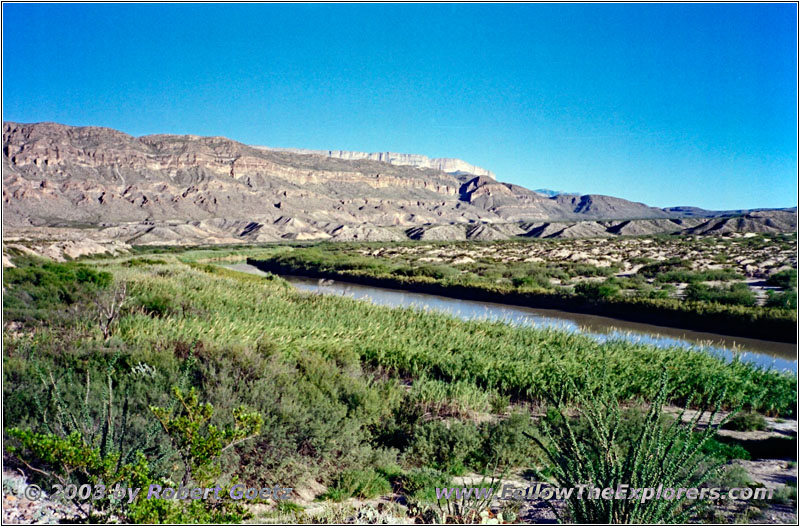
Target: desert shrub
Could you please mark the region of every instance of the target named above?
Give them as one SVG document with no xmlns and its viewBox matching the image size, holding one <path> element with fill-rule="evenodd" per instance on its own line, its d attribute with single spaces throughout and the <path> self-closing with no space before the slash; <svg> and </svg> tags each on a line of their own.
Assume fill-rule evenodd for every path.
<svg viewBox="0 0 800 527">
<path fill-rule="evenodd" d="M 535 461 L 541 461 L 541 452 L 538 447 L 529 440 L 527 434 L 533 433 L 535 427 L 528 413 L 515 412 L 505 419 L 492 423 L 484 423 L 481 427 L 483 446 L 475 455 L 471 462 L 474 470 L 482 470 L 493 467 L 510 467 L 531 465 Z"/>
<path fill-rule="evenodd" d="M 103 484 L 109 489 L 118 484 L 130 487 L 148 488 L 152 484 L 168 487 L 176 486 L 171 478 L 160 475 L 148 461 L 142 450 L 135 451 L 131 462 L 124 462 L 122 453 L 113 442 L 110 383 L 109 379 L 108 410 L 102 422 L 80 426 L 74 416 L 75 428 L 67 435 L 51 432 L 42 433 L 10 427 L 6 432 L 17 443 L 8 449 L 9 453 L 29 466 L 38 467 L 36 473 L 61 484 Z M 174 394 L 178 401 L 177 408 L 150 408 L 175 446 L 186 467 L 181 485 L 210 486 L 220 471 L 214 469 L 220 453 L 257 433 L 262 420 L 258 414 L 245 412 L 241 409 L 234 413 L 234 425 L 222 427 L 208 424 L 213 414 L 213 406 L 198 401 L 194 389 L 185 395 L 175 387 Z M 239 503 L 228 500 L 146 500 L 146 493 L 140 493 L 133 503 L 112 500 L 108 497 L 83 503 L 78 499 L 72 500 L 84 520 L 94 523 L 122 520 L 127 523 L 223 523 L 240 522 L 248 517 L 246 509 Z"/>
<path fill-rule="evenodd" d="M 586 298 L 593 300 L 599 300 L 612 298 L 618 295 L 620 291 L 619 286 L 614 283 L 598 282 L 581 282 L 575 286 L 575 293 Z"/>
<path fill-rule="evenodd" d="M 547 289 L 552 289 L 553 285 L 550 281 L 548 275 L 541 273 L 531 275 L 521 276 L 512 278 L 512 284 L 516 287 Z"/>
<path fill-rule="evenodd" d="M 648 278 L 654 278 L 659 275 L 665 273 L 689 269 L 690 267 L 688 262 L 677 257 L 673 257 L 666 260 L 651 263 L 643 265 L 639 270 L 638 273 Z"/>
<path fill-rule="evenodd" d="M 459 475 L 464 473 L 469 465 L 482 455 L 480 451 L 483 443 L 479 429 L 473 423 L 456 421 L 430 421 L 419 425 L 415 428 L 407 459 L 418 466 L 429 466 L 450 474 Z"/>
<path fill-rule="evenodd" d="M 726 489 L 735 488 L 744 488 L 753 486 L 753 480 L 745 467 L 737 464 L 733 464 L 726 467 L 713 476 L 709 481 L 710 485 Z"/>
<path fill-rule="evenodd" d="M 491 468 L 520 466 L 531 463 L 541 457 L 541 452 L 526 438 L 526 434 L 533 432 L 534 426 L 528 414 L 516 412 L 504 419 L 494 422 L 485 422 L 479 425 L 466 421 L 430 421 L 419 424 L 414 428 L 406 459 L 416 465 L 432 467 L 455 476 L 462 474 L 468 469 L 481 472 Z"/>
<path fill-rule="evenodd" d="M 701 448 L 702 453 L 718 460 L 727 461 L 738 459 L 747 460 L 751 459 L 750 453 L 743 447 L 741 445 L 725 443 L 721 442 L 713 438 L 706 441 Z"/>
<path fill-rule="evenodd" d="M 405 472 L 395 480 L 398 487 L 398 491 L 407 496 L 423 501 L 432 501 L 436 498 L 435 493 L 435 488 L 448 487 L 451 483 L 451 476 L 433 468 L 425 467 L 420 468 L 413 468 Z"/>
<path fill-rule="evenodd" d="M 401 267 L 394 270 L 393 273 L 398 276 L 415 277 L 427 277 L 437 279 L 443 279 L 456 276 L 460 273 L 458 270 L 445 265 L 419 265 L 421 266 Z"/>
<path fill-rule="evenodd" d="M 376 450 L 369 443 L 378 427 L 391 419 L 392 413 L 401 400 L 392 382 L 375 382 L 358 365 L 344 361 L 342 365 L 320 356 L 319 352 L 307 351 L 302 357 L 288 357 L 279 352 L 273 352 L 266 358 L 250 349 L 234 354 L 229 351 L 201 366 L 206 390 L 214 395 L 220 406 L 237 393 L 248 406 L 255 408 L 264 416 L 265 424 L 260 435 L 248 446 L 238 451 L 238 459 L 230 462 L 242 466 L 238 476 L 252 486 L 270 485 L 277 481 L 295 485 L 309 476 L 327 480 L 333 473 L 365 466 L 372 461 Z"/>
<path fill-rule="evenodd" d="M 766 281 L 767 285 L 778 287 L 785 289 L 793 288 L 797 288 L 797 269 L 785 269 L 768 277 Z"/>
<path fill-rule="evenodd" d="M 722 269 L 710 269 L 702 271 L 678 270 L 664 272 L 659 274 L 655 277 L 655 281 L 661 283 L 690 283 L 708 281 L 727 281 L 745 278 L 735 270 L 730 268 L 724 268 Z"/>
<path fill-rule="evenodd" d="M 689 422 L 683 422 L 682 415 L 665 426 L 660 410 L 667 398 L 667 377 L 663 375 L 660 390 L 642 421 L 629 426 L 634 439 L 626 441 L 620 436 L 622 413 L 616 397 L 603 385 L 592 391 L 581 390 L 573 383 L 568 384 L 570 390 L 577 393 L 577 409 L 586 426 L 583 432 L 575 429 L 563 403 L 557 403 L 558 418 L 542 421 L 542 439 L 532 436 L 545 452 L 551 464 L 554 478 L 561 488 L 576 487 L 590 481 L 595 488 L 619 488 L 623 483 L 633 488 L 678 487 L 698 487 L 718 471 L 718 466 L 701 449 L 716 432 L 716 427 L 708 427 L 701 433 L 694 433 L 699 421 L 705 414 L 700 412 Z M 649 501 L 629 500 L 582 499 L 574 494 L 566 502 L 566 520 L 581 523 L 662 523 L 687 521 L 699 505 L 699 500 L 676 499 L 672 501 L 654 500 Z M 563 395 L 554 394 L 553 401 L 563 401 Z"/>
<path fill-rule="evenodd" d="M 725 429 L 740 431 L 746 431 L 767 430 L 767 423 L 765 417 L 756 412 L 748 411 L 746 412 L 739 412 L 729 419 L 722 427 Z"/>
<path fill-rule="evenodd" d="M 767 298 L 765 304 L 766 307 L 771 307 L 788 310 L 797 310 L 797 289 L 790 289 L 782 292 L 777 292 L 770 290 L 767 291 Z"/>
<path fill-rule="evenodd" d="M 164 317 L 176 312 L 177 307 L 173 299 L 165 295 L 152 293 L 154 294 L 146 294 L 138 296 L 137 300 L 139 306 L 142 311 L 150 316 L 159 317 Z"/>
<path fill-rule="evenodd" d="M 604 283 L 610 285 L 614 285 L 622 289 L 629 289 L 640 290 L 649 287 L 649 285 L 645 279 L 639 275 L 635 275 L 628 277 L 621 277 L 613 276 L 606 279 Z"/>
<path fill-rule="evenodd" d="M 3 296 L 3 304 L 4 320 L 35 321 L 50 320 L 54 317 L 61 320 L 67 319 L 67 315 L 60 306 L 78 306 L 90 303 L 98 291 L 107 288 L 114 278 L 109 272 L 96 270 L 84 265 L 71 262 L 59 263 L 30 258 L 22 258 L 17 261 L 17 267 L 5 269 L 3 275 L 4 286 L 6 290 Z"/>
<path fill-rule="evenodd" d="M 756 298 L 754 293 L 744 282 L 738 282 L 725 286 L 712 287 L 701 283 L 692 283 L 685 289 L 685 296 L 687 300 L 709 302 L 715 302 L 720 304 L 750 306 L 756 305 Z"/>
<path fill-rule="evenodd" d="M 775 503 L 784 504 L 789 504 L 797 501 L 797 489 L 796 482 L 788 482 L 786 485 L 778 487 L 774 492 L 772 501 Z"/>
<path fill-rule="evenodd" d="M 167 263 L 163 260 L 141 257 L 143 258 L 132 258 L 121 263 L 121 265 L 125 267 L 139 267 L 155 265 Z"/>
<path fill-rule="evenodd" d="M 151 406 L 151 410 L 171 440 L 184 465 L 182 484 L 186 485 L 192 480 L 201 484 L 210 484 L 219 476 L 220 470 L 214 463 L 222 452 L 237 444 L 252 438 L 259 433 L 264 419 L 258 412 L 249 412 L 241 405 L 233 411 L 233 426 L 220 427 L 210 423 L 214 410 L 210 403 L 200 403 L 195 388 L 190 389 L 187 393 L 183 393 L 179 387 L 173 387 L 173 394 L 179 404 L 172 407 L 161 407 Z"/>
<path fill-rule="evenodd" d="M 560 264 L 566 273 L 571 277 L 607 277 L 613 275 L 618 271 L 618 267 L 612 265 L 612 266 L 601 267 L 590 264 L 582 263 L 562 263 Z"/>
<path fill-rule="evenodd" d="M 392 488 L 388 480 L 382 475 L 371 468 L 364 469 L 353 469 L 342 472 L 333 482 L 326 492 L 320 497 L 334 501 L 343 501 L 351 497 L 366 499 L 375 497 L 391 493 Z"/>
</svg>

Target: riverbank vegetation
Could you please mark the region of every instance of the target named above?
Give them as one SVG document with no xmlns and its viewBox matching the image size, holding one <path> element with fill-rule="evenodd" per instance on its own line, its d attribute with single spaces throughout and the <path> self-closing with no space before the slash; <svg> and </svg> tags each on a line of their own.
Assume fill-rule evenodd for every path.
<svg viewBox="0 0 800 527">
<path fill-rule="evenodd" d="M 245 484 L 249 487 L 293 487 L 292 499 L 282 502 L 263 500 L 259 514 L 284 521 L 309 521 L 313 505 L 390 495 L 404 498 L 374 513 L 432 522 L 438 517 L 432 490 L 466 474 L 531 471 L 551 481 L 554 467 L 548 459 L 549 442 L 541 427 L 550 403 L 575 407 L 583 397 L 602 392 L 627 408 L 624 437 L 635 436 L 649 405 L 667 382 L 666 403 L 695 406 L 704 401 L 718 401 L 725 410 L 745 409 L 763 415 L 795 418 L 796 384 L 794 376 L 683 349 L 665 349 L 619 341 L 600 343 L 580 335 L 480 321 L 465 322 L 446 315 L 409 309 L 391 309 L 349 299 L 298 292 L 280 278 L 244 275 L 209 263 L 230 258 L 264 258 L 277 253 L 298 254 L 301 250 L 284 247 L 241 251 L 147 252 L 133 256 L 61 264 L 20 256 L 5 273 L 3 404 L 6 443 L 16 448 L 9 457 L 42 485 L 51 485 L 54 473 L 81 485 L 124 472 L 137 482 Z M 240 521 L 255 513 L 253 509 L 212 501 L 197 504 L 174 503 L 93 511 L 92 521 L 110 521 L 114 516 L 140 522 Z M 748 454 L 711 437 L 702 448 L 720 462 Z M 331 515 L 329 521 L 348 521 L 373 512 L 356 511 L 346 517 Z M 690 433 L 682 441 L 700 441 Z"/>
<path fill-rule="evenodd" d="M 265 259 L 253 258 L 253 264 L 270 271 L 340 279 L 464 298 L 599 314 L 669 326 L 791 342 L 796 340 L 796 258 L 789 248 L 796 247 L 796 235 L 760 235 L 740 238 L 680 237 L 628 238 L 609 240 L 551 240 L 425 244 L 322 244 L 283 251 Z"/>
</svg>

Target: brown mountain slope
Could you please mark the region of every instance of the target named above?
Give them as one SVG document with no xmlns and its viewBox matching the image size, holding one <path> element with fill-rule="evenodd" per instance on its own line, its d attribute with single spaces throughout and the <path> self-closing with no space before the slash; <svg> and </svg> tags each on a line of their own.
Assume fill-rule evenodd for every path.
<svg viewBox="0 0 800 527">
<path fill-rule="evenodd" d="M 489 177 L 449 173 L 428 168 L 392 164 L 368 159 L 350 159 L 252 147 L 221 137 L 154 135 L 137 138 L 108 128 L 67 126 L 53 123 L 26 124 L 3 123 L 3 225 L 6 230 L 33 226 L 99 228 L 104 236 L 136 243 L 196 243 L 220 241 L 271 241 L 283 239 L 351 239 L 386 240 L 413 238 L 428 239 L 466 236 L 464 229 L 433 229 L 437 225 L 466 223 L 503 225 L 528 222 L 578 222 L 582 220 L 663 218 L 671 215 L 663 210 L 609 196 L 545 196 L 516 185 L 498 182 Z M 605 225 L 570 228 L 564 225 L 542 230 L 550 235 L 607 235 Z M 529 231 L 518 226 L 476 230 L 469 237 L 492 239 Z M 755 219 L 723 229 L 761 229 L 760 225 L 774 222 L 763 229 L 787 228 L 786 220 Z M 704 225 L 691 225 L 702 231 Z"/>
</svg>

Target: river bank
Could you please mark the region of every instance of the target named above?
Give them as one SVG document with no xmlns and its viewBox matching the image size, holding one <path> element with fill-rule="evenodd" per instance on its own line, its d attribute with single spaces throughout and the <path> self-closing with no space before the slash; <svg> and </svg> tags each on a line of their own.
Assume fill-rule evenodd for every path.
<svg viewBox="0 0 800 527">
<path fill-rule="evenodd" d="M 759 312 L 733 306 L 720 306 L 687 302 L 678 302 L 672 299 L 628 298 L 596 299 L 592 300 L 579 296 L 570 296 L 553 292 L 517 291 L 502 287 L 490 288 L 481 284 L 444 283 L 434 278 L 420 277 L 376 276 L 364 271 L 354 270 L 332 270 L 315 268 L 311 265 L 300 265 L 269 259 L 249 258 L 245 261 L 263 271 L 278 274 L 294 274 L 317 278 L 338 280 L 374 287 L 390 288 L 467 300 L 598 315 L 639 323 L 787 343 L 796 343 L 797 324 L 789 315 L 784 318 L 759 316 Z"/>
</svg>

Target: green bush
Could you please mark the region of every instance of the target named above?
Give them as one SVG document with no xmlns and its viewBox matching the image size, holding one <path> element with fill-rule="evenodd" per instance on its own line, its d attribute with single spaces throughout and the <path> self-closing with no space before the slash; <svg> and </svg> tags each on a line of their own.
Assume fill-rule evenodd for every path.
<svg viewBox="0 0 800 527">
<path fill-rule="evenodd" d="M 770 290 L 767 291 L 767 299 L 765 303 L 765 307 L 772 307 L 782 309 L 795 311 L 797 308 L 797 289 L 789 289 L 782 292 L 777 292 Z"/>
<path fill-rule="evenodd" d="M 655 281 L 659 283 L 691 283 L 709 281 L 727 281 L 744 278 L 740 273 L 730 268 L 722 269 L 710 269 L 703 271 L 677 270 L 664 272 L 659 274 L 655 277 Z"/>
<path fill-rule="evenodd" d="M 505 419 L 491 423 L 484 423 L 481 427 L 483 446 L 475 455 L 472 461 L 472 467 L 476 470 L 483 470 L 495 467 L 507 468 L 521 466 L 530 466 L 542 460 L 542 451 L 528 439 L 527 434 L 532 434 L 535 427 L 528 413 L 520 412 L 515 412 Z"/>
<path fill-rule="evenodd" d="M 785 289 L 793 288 L 797 288 L 797 269 L 785 269 L 768 277 L 766 281 L 767 285 L 778 287 Z"/>
<path fill-rule="evenodd" d="M 755 293 L 750 289 L 746 283 L 739 282 L 726 286 L 713 287 L 700 283 L 692 283 L 686 288 L 685 295 L 687 300 L 707 302 L 713 302 L 721 304 L 733 305 L 752 306 L 756 305 L 756 300 Z"/>
<path fill-rule="evenodd" d="M 767 430 L 767 421 L 761 414 L 749 411 L 751 412 L 740 412 L 731 417 L 723 427 L 725 429 L 740 431 L 746 431 Z"/>
<path fill-rule="evenodd" d="M 459 274 L 458 270 L 445 265 L 419 265 L 421 266 L 405 267 L 401 267 L 394 270 L 393 273 L 398 276 L 415 277 L 427 277 L 437 279 L 443 279 L 455 276 Z"/>
<path fill-rule="evenodd" d="M 751 460 L 751 455 L 745 448 L 740 445 L 724 443 L 712 438 L 703 444 L 701 451 L 704 454 L 722 461 L 728 461 L 738 459 L 747 460 Z"/>
<path fill-rule="evenodd" d="M 125 267 L 141 267 L 162 264 L 166 263 L 165 261 L 157 259 L 147 258 L 132 258 L 121 263 Z"/>
<path fill-rule="evenodd" d="M 666 273 L 689 269 L 690 267 L 688 262 L 677 257 L 673 257 L 666 260 L 650 263 L 642 266 L 638 271 L 638 273 L 648 278 L 654 278 L 661 274 Z"/>
<path fill-rule="evenodd" d="M 365 469 L 356 469 L 344 471 L 334 481 L 322 498 L 334 501 L 343 501 L 352 497 L 364 499 L 367 499 L 391 493 L 392 489 L 391 485 L 386 478 L 371 468 Z"/>
<path fill-rule="evenodd" d="M 716 427 L 708 427 L 701 433 L 694 432 L 703 413 L 699 413 L 688 423 L 683 422 L 682 415 L 665 426 L 660 409 L 667 398 L 666 376 L 662 376 L 662 388 L 652 403 L 646 416 L 636 424 L 628 424 L 630 437 L 626 440 L 620 426 L 625 422 L 617 399 L 604 383 L 594 391 L 582 390 L 572 382 L 568 384 L 569 390 L 577 393 L 579 415 L 586 425 L 583 431 L 574 428 L 565 406 L 561 403 L 557 408 L 558 416 L 542 422 L 542 439 L 532 436 L 545 452 L 551 464 L 554 478 L 561 488 L 577 487 L 590 482 L 596 488 L 619 488 L 623 483 L 633 488 L 680 487 L 698 487 L 718 472 L 719 464 L 715 464 L 701 450 L 716 432 Z M 700 500 L 677 499 L 669 501 L 586 499 L 575 493 L 566 500 L 566 515 L 560 520 L 581 523 L 661 523 L 686 522 L 700 504 Z M 563 400 L 560 395 L 554 394 L 553 401 Z"/>
<path fill-rule="evenodd" d="M 532 275 L 515 277 L 512 279 L 512 283 L 515 287 L 524 288 L 552 289 L 553 286 L 548 275 L 543 273 L 530 274 Z"/>
<path fill-rule="evenodd" d="M 113 433 L 111 382 L 109 375 L 108 412 L 103 421 L 84 429 L 75 419 L 75 430 L 66 435 L 11 428 L 5 431 L 17 444 L 8 448 L 8 452 L 29 466 L 38 466 L 36 474 L 45 474 L 51 479 L 47 483 L 105 485 L 108 490 L 117 484 L 145 489 L 154 484 L 164 487 L 177 487 L 173 479 L 158 475 L 141 450 L 134 451 L 133 462 L 124 462 L 123 453 L 112 445 Z M 174 444 L 185 467 L 180 485 L 205 487 L 216 485 L 220 472 L 217 464 L 220 454 L 230 447 L 258 433 L 262 420 L 260 415 L 240 409 L 234 412 L 234 426 L 218 427 L 209 423 L 213 414 L 212 405 L 198 402 L 194 389 L 185 394 L 176 388 L 174 394 L 179 404 L 173 409 L 151 407 L 151 411 Z M 134 502 L 117 502 L 107 498 L 92 501 L 90 509 L 76 500 L 77 511 L 90 523 L 108 522 L 121 520 L 126 523 L 238 523 L 247 518 L 248 513 L 241 503 L 228 500 L 191 500 L 187 501 L 146 499 L 146 493 L 140 493 Z"/>
<path fill-rule="evenodd" d="M 397 479 L 398 491 L 407 496 L 423 501 L 433 501 L 436 499 L 435 492 L 435 488 L 441 488 L 450 486 L 452 482 L 451 476 L 433 468 L 425 467 L 420 468 L 414 468 L 404 473 Z"/>
<path fill-rule="evenodd" d="M 577 263 L 561 263 L 561 265 L 569 276 L 574 277 L 607 277 L 612 275 L 618 271 L 618 267 L 614 266 L 599 267 L 591 264 Z"/>
<path fill-rule="evenodd" d="M 151 316 L 158 317 L 165 317 L 178 311 L 173 300 L 173 299 L 164 295 L 154 294 L 145 294 L 138 297 L 139 305 L 143 312 Z"/>
<path fill-rule="evenodd" d="M 110 273 L 93 269 L 85 265 L 70 262 L 60 263 L 45 261 L 33 258 L 19 258 L 17 262 L 18 267 L 4 269 L 3 278 L 6 291 L 3 297 L 4 320 L 17 320 L 22 321 L 47 320 L 53 317 L 63 320 L 67 315 L 58 306 L 84 305 L 91 302 L 98 291 L 107 288 L 114 278 Z"/>
<path fill-rule="evenodd" d="M 586 298 L 593 300 L 600 300 L 612 298 L 618 295 L 620 291 L 619 286 L 613 283 L 599 282 L 581 282 L 575 286 L 575 293 Z"/>
<path fill-rule="evenodd" d="M 481 459 L 483 443 L 480 432 L 476 425 L 470 422 L 450 421 L 430 421 L 419 425 L 415 428 L 412 441 L 408 455 L 408 460 L 417 465 L 433 467 L 449 474 L 458 475 L 465 473 L 468 466 L 477 459 Z"/>
</svg>

